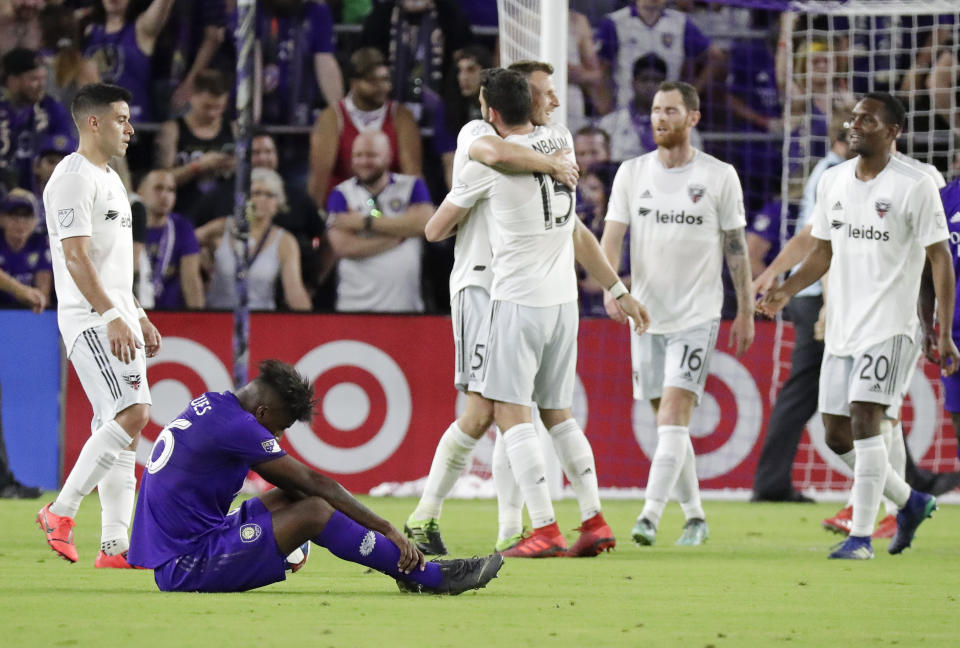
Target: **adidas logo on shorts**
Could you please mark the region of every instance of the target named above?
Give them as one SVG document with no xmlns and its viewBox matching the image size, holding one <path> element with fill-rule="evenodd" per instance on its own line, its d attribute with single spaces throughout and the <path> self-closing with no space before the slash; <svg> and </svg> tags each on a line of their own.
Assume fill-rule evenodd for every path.
<svg viewBox="0 0 960 648">
<path fill-rule="evenodd" d="M 870 389 L 869 391 L 873 393 L 881 393 L 884 391 L 879 383 L 875 383 Z"/>
</svg>

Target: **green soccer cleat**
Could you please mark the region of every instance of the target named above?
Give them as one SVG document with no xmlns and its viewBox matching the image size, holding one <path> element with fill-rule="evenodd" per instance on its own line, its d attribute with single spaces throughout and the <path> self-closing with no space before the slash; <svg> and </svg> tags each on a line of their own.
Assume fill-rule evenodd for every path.
<svg viewBox="0 0 960 648">
<path fill-rule="evenodd" d="M 404 525 L 404 532 L 415 544 L 423 554 L 441 556 L 449 554 L 440 533 L 438 521 L 435 517 L 424 520 L 415 520 L 412 513 Z"/>
<path fill-rule="evenodd" d="M 701 518 L 692 518 L 687 520 L 683 528 L 683 531 L 680 537 L 675 543 L 676 546 L 698 546 L 704 543 L 709 537 L 709 531 L 708 526 L 705 520 Z"/>
<path fill-rule="evenodd" d="M 514 547 L 522 541 L 524 537 L 523 533 L 518 533 L 505 539 L 499 539 L 495 545 L 495 552 L 501 553 Z"/>
<path fill-rule="evenodd" d="M 656 541 L 657 529 L 647 518 L 639 518 L 632 530 L 632 537 L 636 544 L 640 546 L 650 546 L 654 545 Z"/>
</svg>

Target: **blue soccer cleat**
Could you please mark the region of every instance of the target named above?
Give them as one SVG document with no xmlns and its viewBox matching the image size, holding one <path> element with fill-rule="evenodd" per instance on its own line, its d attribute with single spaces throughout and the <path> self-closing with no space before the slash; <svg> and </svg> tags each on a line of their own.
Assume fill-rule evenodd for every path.
<svg viewBox="0 0 960 648">
<path fill-rule="evenodd" d="M 898 512 L 896 517 L 897 523 L 896 532 L 889 545 L 888 550 L 889 554 L 898 554 L 910 546 L 915 535 L 917 529 L 924 520 L 932 516 L 932 512 L 937 508 L 935 498 L 931 495 L 912 490 L 907 502 Z"/>
<path fill-rule="evenodd" d="M 835 548 L 827 558 L 832 559 L 867 560 L 872 559 L 874 555 L 871 543 L 871 538 L 868 536 L 848 536 L 846 540 Z"/>
</svg>

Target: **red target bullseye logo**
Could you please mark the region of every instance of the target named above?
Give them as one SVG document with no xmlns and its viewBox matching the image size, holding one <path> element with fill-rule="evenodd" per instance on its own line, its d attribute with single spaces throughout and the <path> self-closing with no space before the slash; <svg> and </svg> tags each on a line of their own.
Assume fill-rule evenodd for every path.
<svg viewBox="0 0 960 648">
<path fill-rule="evenodd" d="M 296 369 L 314 383 L 320 408 L 312 426 L 299 422 L 289 429 L 285 438 L 303 460 L 321 470 L 343 474 L 353 474 L 363 472 L 378 465 L 390 457 L 402 443 L 408 429 L 412 412 L 411 394 L 406 377 L 395 361 L 381 349 L 359 341 L 345 340 L 324 344 L 307 353 L 296 365 Z"/>
</svg>

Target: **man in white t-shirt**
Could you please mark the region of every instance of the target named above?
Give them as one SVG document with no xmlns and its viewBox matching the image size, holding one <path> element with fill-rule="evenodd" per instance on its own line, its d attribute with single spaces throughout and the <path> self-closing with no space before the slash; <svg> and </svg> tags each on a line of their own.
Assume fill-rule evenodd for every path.
<svg viewBox="0 0 960 648">
<path fill-rule="evenodd" d="M 92 434 L 83 447 L 56 500 L 39 511 L 37 519 L 52 550 L 72 563 L 79 560 L 71 531 L 82 499 L 97 486 L 102 508 L 101 548 L 94 566 L 129 568 L 125 558 L 135 489 L 136 438 L 148 421 L 151 402 L 146 373 L 146 357 L 154 357 L 160 351 L 161 337 L 133 295 L 133 249 L 131 205 L 119 176 L 107 163 L 114 157 L 123 157 L 134 130 L 129 121 L 129 91 L 106 83 L 81 87 L 70 108 L 80 136 L 78 151 L 62 159 L 49 179 L 43 194 L 58 303 L 58 321 L 65 348 L 93 408 Z"/>
<path fill-rule="evenodd" d="M 443 434 L 437 446 L 421 499 L 405 523 L 405 532 L 425 554 L 442 555 L 448 553 L 438 526 L 442 503 L 463 471 L 470 453 L 494 421 L 494 404 L 482 396 L 477 379 L 485 349 L 486 323 L 489 316 L 489 290 L 492 279 L 490 246 L 487 215 L 476 212 L 457 226 L 453 265 L 450 277 L 451 309 L 455 348 L 455 387 L 465 394 L 465 409 Z M 503 140 L 493 125 L 483 120 L 473 120 L 460 130 L 453 166 L 453 178 L 471 160 L 508 172 L 544 173 L 574 189 L 579 169 L 561 151 L 547 155 L 520 144 Z M 541 97 L 534 104 L 534 121 L 547 122 L 555 104 Z M 504 550 L 519 541 L 521 529 L 512 530 L 502 525 L 504 539 L 497 543 L 497 550 Z M 508 469 L 498 475 L 512 481 Z M 510 508 L 522 509 L 522 501 Z"/>
<path fill-rule="evenodd" d="M 750 267 L 746 252 L 743 193 L 734 167 L 692 147 L 690 134 L 699 120 L 699 98 L 693 86 L 680 82 L 662 83 L 652 101 L 651 116 L 657 150 L 622 163 L 614 180 L 601 243 L 611 263 L 619 263 L 624 235 L 630 228 L 631 293 L 651 311 L 651 325 L 647 336 L 631 336 L 634 399 L 650 400 L 656 416 L 658 441 L 647 483 L 644 506 L 631 535 L 640 546 L 654 545 L 661 515 L 675 486 L 686 520 L 678 545 L 700 545 L 709 535 L 701 502 L 689 426 L 692 412 L 702 397 L 719 326 L 723 294 L 721 275 L 725 257 L 737 293 L 738 311 L 730 331 L 730 344 L 740 357 L 754 340 L 753 299 L 750 290 Z M 608 312 L 615 320 L 623 321 L 623 314 L 611 295 L 604 296 Z"/>
<path fill-rule="evenodd" d="M 900 133 L 906 115 L 903 106 L 888 93 L 866 94 L 854 107 L 847 140 L 857 156 L 824 172 L 818 187 L 812 225 L 816 246 L 798 270 L 779 288 L 768 292 L 759 305 L 767 314 L 774 314 L 798 291 L 829 270 L 825 351 L 820 378 L 819 407 L 823 417 L 827 443 L 854 471 L 852 526 L 847 540 L 829 556 L 838 559 L 868 559 L 874 556 L 870 538 L 882 494 L 898 505 L 897 530 L 887 550 L 895 555 L 909 547 L 919 524 L 937 508 L 934 497 L 912 490 L 888 463 L 888 451 L 880 434 L 881 421 L 890 405 L 898 405 L 909 373 L 918 326 L 916 304 L 925 257 L 931 264 L 940 327 L 937 344 L 943 374 L 955 373 L 960 357 L 952 336 L 955 279 L 947 241 L 949 234 L 939 194 L 929 174 L 892 156 L 890 146 Z"/>
<path fill-rule="evenodd" d="M 485 209 L 492 226 L 492 256 L 491 310 L 488 335 L 480 370 L 483 397 L 493 401 L 496 422 L 502 433 L 510 465 L 530 514 L 534 532 L 502 554 L 509 557 L 545 557 L 567 555 L 567 544 L 556 522 L 545 475 L 545 462 L 531 418 L 530 405 L 535 403 L 556 447 L 566 449 L 569 455 L 560 457 L 570 481 L 592 482 L 593 488 L 576 489 L 581 510 L 591 510 L 581 527 L 594 555 L 613 544 L 613 536 L 601 514 L 592 450 L 572 416 L 578 319 L 575 259 L 602 284 L 609 286 L 641 333 L 647 323 L 647 312 L 625 289 L 594 238 L 576 217 L 571 189 L 540 174 L 505 175 L 471 161 L 456 176 L 453 189 L 425 229 L 428 239 L 437 240 L 449 235 L 466 216 Z M 572 148 L 572 138 L 565 127 L 533 126 L 529 120 L 529 98 L 524 77 L 511 70 L 497 70 L 488 75 L 480 100 L 486 118 L 508 139 L 547 153 Z M 557 435 L 578 439 L 577 444 L 556 444 Z M 588 531 L 603 528 L 611 535 L 603 539 Z"/>
</svg>

